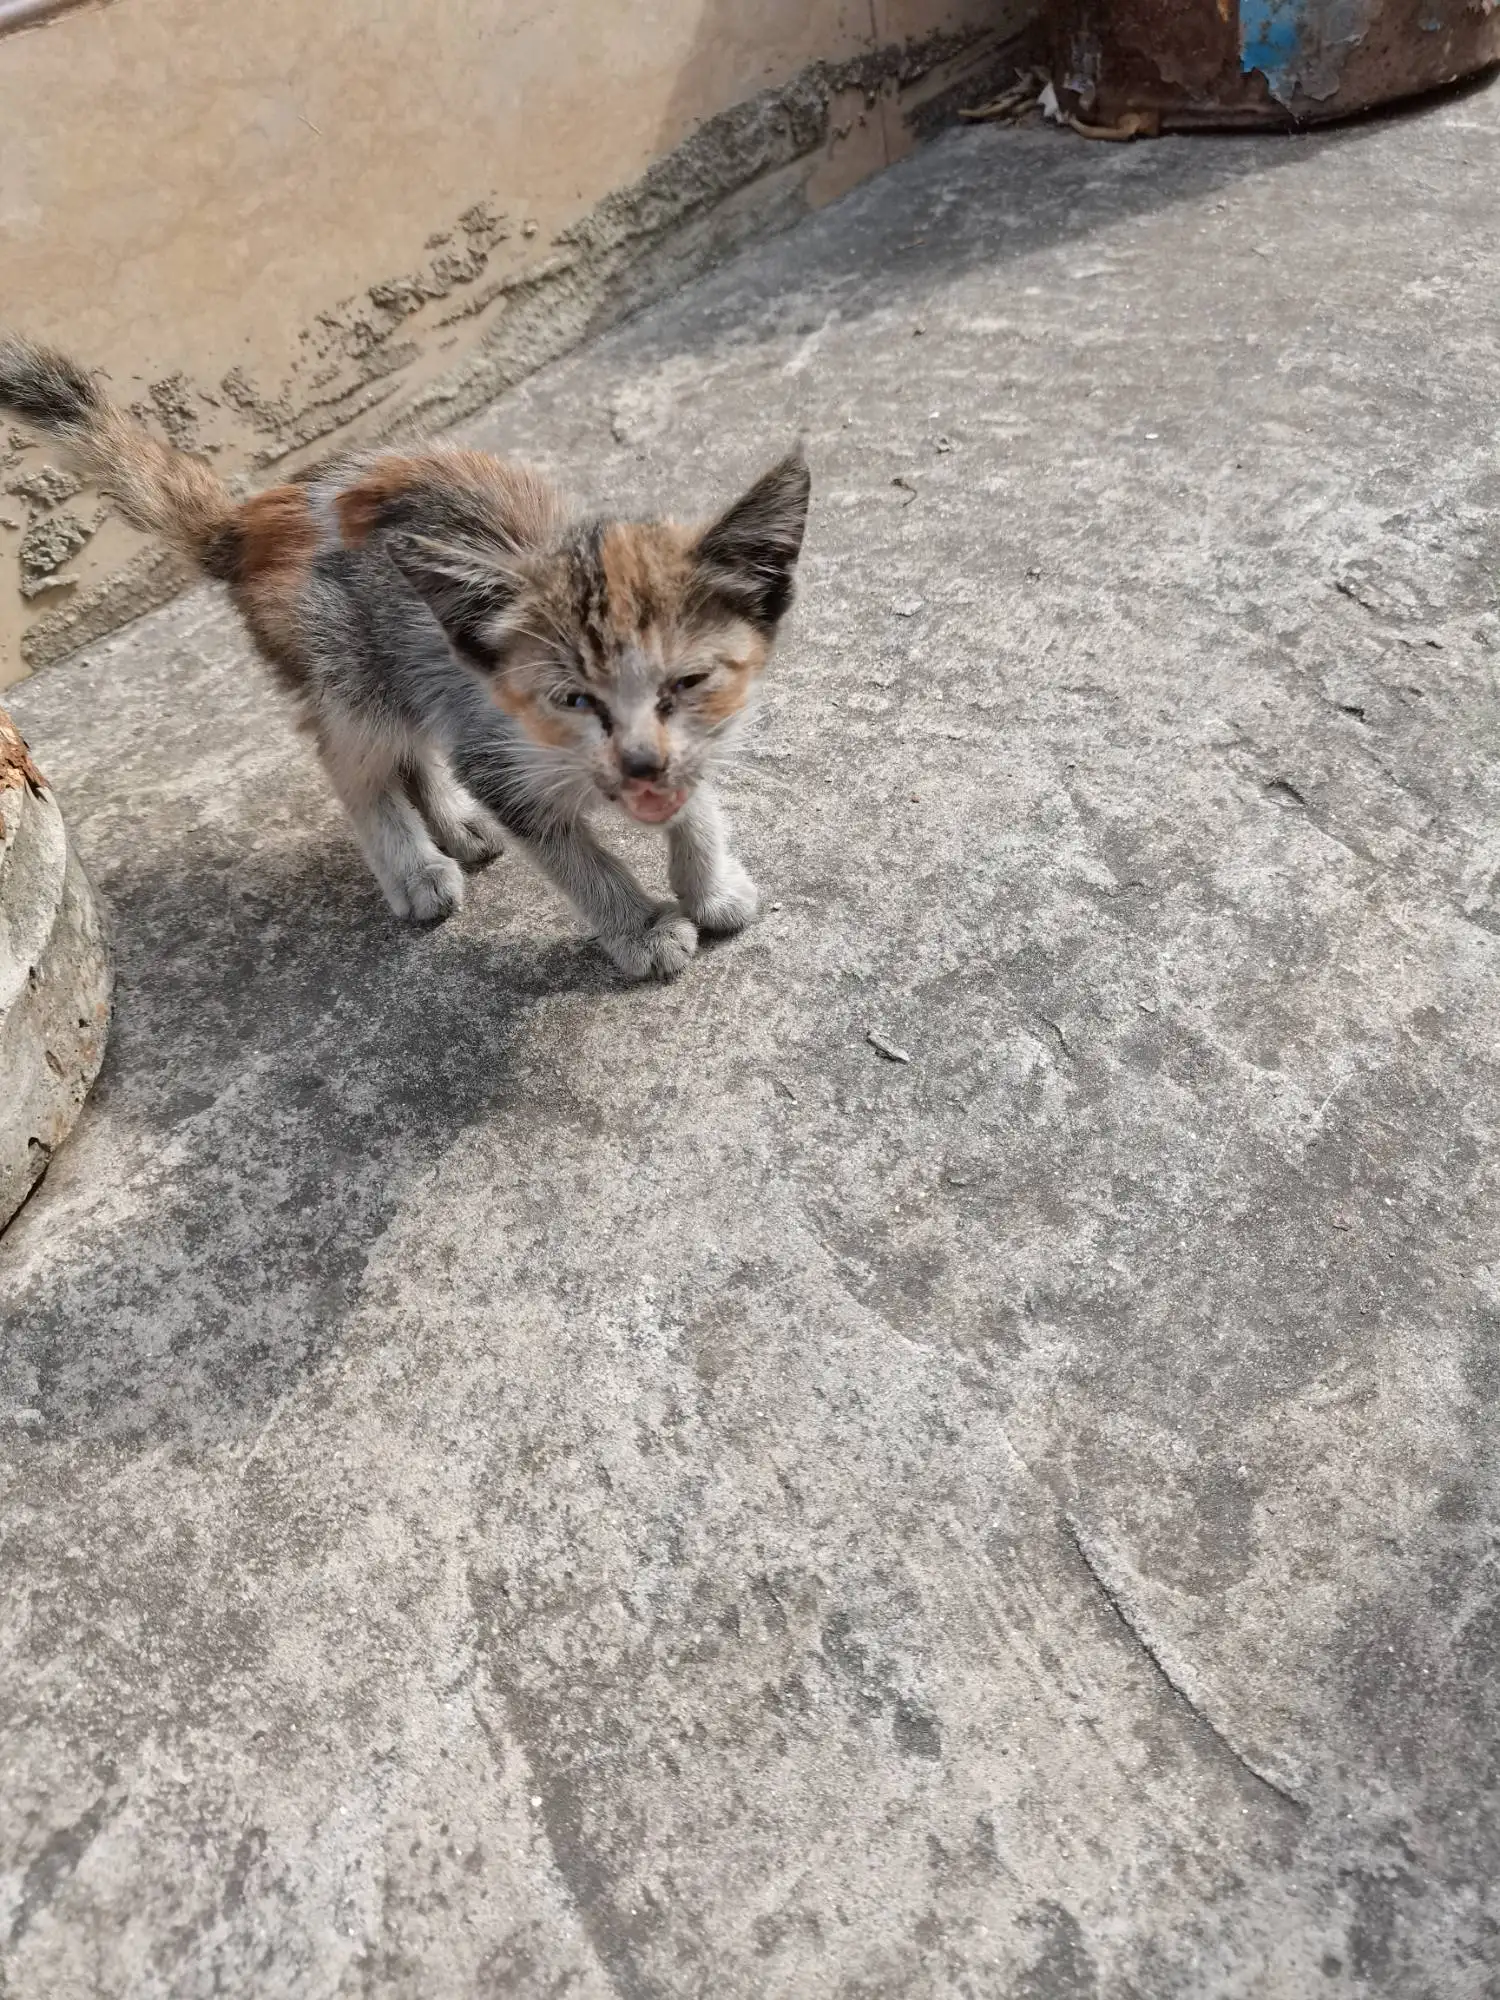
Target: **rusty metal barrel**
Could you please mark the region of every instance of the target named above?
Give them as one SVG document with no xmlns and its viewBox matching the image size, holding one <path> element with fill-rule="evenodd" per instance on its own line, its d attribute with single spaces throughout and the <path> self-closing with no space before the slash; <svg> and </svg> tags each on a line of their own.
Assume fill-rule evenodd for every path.
<svg viewBox="0 0 1500 2000">
<path fill-rule="evenodd" d="M 1053 77 L 1063 108 L 1077 117 L 1107 127 L 1144 119 L 1165 129 L 1305 124 L 1335 119 L 1456 82 L 1500 62 L 1500 0 L 1061 0 L 1055 31 Z"/>
</svg>

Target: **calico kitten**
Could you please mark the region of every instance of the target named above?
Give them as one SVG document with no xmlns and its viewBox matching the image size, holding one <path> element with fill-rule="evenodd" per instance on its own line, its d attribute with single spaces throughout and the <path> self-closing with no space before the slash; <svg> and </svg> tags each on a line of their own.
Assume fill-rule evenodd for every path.
<svg viewBox="0 0 1500 2000">
<path fill-rule="evenodd" d="M 426 921 L 448 916 L 463 899 L 462 867 L 491 859 L 507 827 L 576 906 L 627 977 L 675 976 L 695 953 L 699 931 L 734 932 L 754 917 L 758 893 L 728 846 L 728 829 L 713 788 L 793 593 L 810 489 L 801 451 L 782 459 L 708 527 L 570 518 L 550 486 L 530 468 L 444 446 L 354 459 L 328 476 L 235 500 L 208 464 L 165 446 L 108 402 L 92 378 L 63 355 L 0 335 L 0 409 L 60 439 L 138 527 L 165 537 L 202 571 L 226 584 L 260 651 L 297 702 L 372 870 L 396 915 Z M 608 801 L 666 834 L 672 902 L 655 901 L 589 828 L 588 813 Z"/>
</svg>

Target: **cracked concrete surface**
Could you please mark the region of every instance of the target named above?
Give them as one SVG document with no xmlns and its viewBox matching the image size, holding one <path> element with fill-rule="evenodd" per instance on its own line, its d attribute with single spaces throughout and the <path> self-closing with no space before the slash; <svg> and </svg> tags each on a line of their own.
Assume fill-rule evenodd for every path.
<svg viewBox="0 0 1500 2000">
<path fill-rule="evenodd" d="M 1042 131 L 967 130 L 521 388 L 468 433 L 534 455 L 596 501 L 699 509 L 802 429 L 816 478 L 802 605 L 732 802 L 769 914 L 670 989 L 623 990 L 519 861 L 502 858 L 453 924 L 416 936 L 387 920 L 312 766 L 218 601 L 200 592 L 24 690 L 17 707 L 114 917 L 118 1022 L 94 1105 L 0 1248 L 5 1304 L 5 1992 L 14 1995 L 1008 1995 L 1023 2000 L 1380 1994 L 1478 2000 L 1499 1978 L 1495 1559 L 1497 750 L 1499 97 L 1493 89 L 1341 133 L 1097 147 Z"/>
</svg>

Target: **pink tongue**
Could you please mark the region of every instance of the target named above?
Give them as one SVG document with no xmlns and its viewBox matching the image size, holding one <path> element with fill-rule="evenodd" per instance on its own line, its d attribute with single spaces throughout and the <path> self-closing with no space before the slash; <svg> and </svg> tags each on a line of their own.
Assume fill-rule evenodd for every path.
<svg viewBox="0 0 1500 2000">
<path fill-rule="evenodd" d="M 682 790 L 669 790 L 641 781 L 625 785 L 620 798 L 628 812 L 640 821 L 651 824 L 661 823 L 671 818 L 686 800 L 686 792 Z"/>
</svg>

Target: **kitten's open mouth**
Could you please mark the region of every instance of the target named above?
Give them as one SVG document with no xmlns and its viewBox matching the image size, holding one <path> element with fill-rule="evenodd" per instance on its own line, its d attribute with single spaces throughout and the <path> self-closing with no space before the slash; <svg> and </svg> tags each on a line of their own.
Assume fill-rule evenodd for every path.
<svg viewBox="0 0 1500 2000">
<path fill-rule="evenodd" d="M 686 801 L 688 794 L 685 788 L 673 789 L 637 780 L 626 783 L 620 794 L 620 803 L 633 818 L 648 824 L 661 824 L 673 817 Z"/>
</svg>

